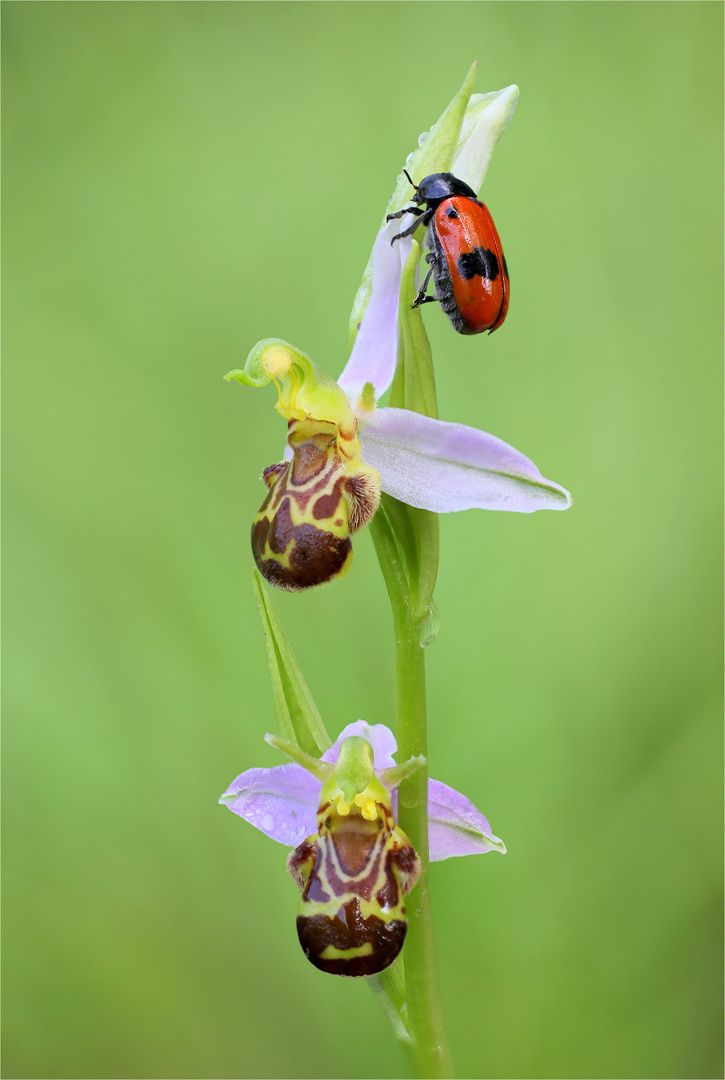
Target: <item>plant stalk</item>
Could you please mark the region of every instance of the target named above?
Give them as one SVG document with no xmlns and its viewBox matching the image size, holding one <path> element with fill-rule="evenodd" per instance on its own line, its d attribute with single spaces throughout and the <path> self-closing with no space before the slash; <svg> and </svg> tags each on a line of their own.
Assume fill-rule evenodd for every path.
<svg viewBox="0 0 725 1080">
<path fill-rule="evenodd" d="M 418 1080 L 444 1080 L 453 1074 L 444 1034 L 434 946 L 429 872 L 427 766 L 418 770 L 399 786 L 398 822 L 412 842 L 421 860 L 421 877 L 408 899 L 408 931 L 404 950 L 407 1024 L 411 1039 L 410 1052 Z M 420 612 L 411 601 L 408 578 L 393 522 L 388 514 L 379 511 L 372 523 L 373 538 L 392 606 L 395 640 L 397 728 L 400 761 L 419 754 L 427 757 L 427 722 L 424 648 L 420 645 Z"/>
</svg>

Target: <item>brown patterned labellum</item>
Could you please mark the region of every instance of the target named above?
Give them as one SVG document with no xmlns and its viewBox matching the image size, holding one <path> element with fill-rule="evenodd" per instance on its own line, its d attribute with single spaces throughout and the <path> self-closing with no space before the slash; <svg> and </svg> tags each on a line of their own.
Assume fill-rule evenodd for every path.
<svg viewBox="0 0 725 1080">
<path fill-rule="evenodd" d="M 269 490 L 252 526 L 251 541 L 256 565 L 267 581 L 280 588 L 297 591 L 325 583 L 346 574 L 352 560 L 351 534 L 368 522 L 377 508 L 379 500 L 379 481 L 376 473 L 359 459 L 359 441 L 354 431 L 346 438 L 336 425 L 322 421 L 292 420 L 288 436 L 293 453 L 292 460 L 272 465 L 264 471 L 263 478 Z"/>
<path fill-rule="evenodd" d="M 373 975 L 387 968 L 399 955 L 406 937 L 407 923 L 404 896 L 414 885 L 419 873 L 419 859 L 408 838 L 395 824 L 389 807 L 379 802 L 375 804 L 375 819 L 371 820 L 354 811 L 347 816 L 340 816 L 330 805 L 320 807 L 318 835 L 309 837 L 292 852 L 288 859 L 288 869 L 303 891 L 297 922 L 298 937 L 308 959 L 319 969 L 331 974 L 355 977 Z"/>
</svg>

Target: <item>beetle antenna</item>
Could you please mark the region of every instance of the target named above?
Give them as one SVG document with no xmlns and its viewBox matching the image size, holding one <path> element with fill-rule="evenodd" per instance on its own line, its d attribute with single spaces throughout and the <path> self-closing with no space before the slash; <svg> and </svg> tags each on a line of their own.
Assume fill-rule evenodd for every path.
<svg viewBox="0 0 725 1080">
<path fill-rule="evenodd" d="M 407 178 L 410 183 L 416 191 L 418 189 L 418 185 L 416 185 L 405 168 L 402 171 Z"/>
</svg>

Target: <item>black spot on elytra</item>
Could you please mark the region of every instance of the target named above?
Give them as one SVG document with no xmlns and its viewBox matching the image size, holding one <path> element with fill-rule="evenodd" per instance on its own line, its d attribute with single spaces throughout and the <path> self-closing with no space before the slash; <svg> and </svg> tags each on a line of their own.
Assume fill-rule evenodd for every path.
<svg viewBox="0 0 725 1080">
<path fill-rule="evenodd" d="M 449 207 L 446 212 L 446 216 L 450 219 L 455 219 L 459 217 L 458 212 L 453 207 Z"/>
<path fill-rule="evenodd" d="M 496 279 L 499 273 L 499 265 L 495 253 L 482 247 L 478 246 L 471 251 L 463 254 L 457 259 L 457 268 L 463 278 L 468 279 L 478 276 L 492 281 Z"/>
</svg>

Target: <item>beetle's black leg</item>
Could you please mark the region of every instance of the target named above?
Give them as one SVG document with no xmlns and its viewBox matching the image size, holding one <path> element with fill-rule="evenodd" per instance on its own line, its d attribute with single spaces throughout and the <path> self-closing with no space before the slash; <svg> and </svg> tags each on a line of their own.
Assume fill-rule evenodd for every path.
<svg viewBox="0 0 725 1080">
<path fill-rule="evenodd" d="M 406 207 L 395 213 L 386 216 L 386 222 L 400 218 L 408 213 L 412 213 L 417 217 L 427 213 L 424 209 L 414 206 Z"/>
<path fill-rule="evenodd" d="M 420 219 L 416 219 L 408 228 L 391 238 L 391 246 L 396 241 L 411 235 L 415 232 L 421 223 Z"/>
<path fill-rule="evenodd" d="M 411 235 L 414 233 L 420 224 L 427 225 L 433 217 L 434 212 L 432 209 L 424 212 L 422 217 L 417 218 L 407 229 L 396 235 L 391 240 L 391 245 L 397 240 Z"/>
<path fill-rule="evenodd" d="M 426 296 L 426 290 L 433 271 L 433 266 L 431 266 L 428 271 L 421 287 L 415 299 L 411 305 L 411 308 L 414 309 L 420 306 L 424 303 L 435 302 L 437 298 L 433 296 Z"/>
</svg>

